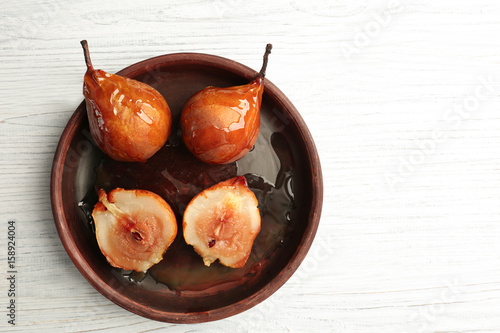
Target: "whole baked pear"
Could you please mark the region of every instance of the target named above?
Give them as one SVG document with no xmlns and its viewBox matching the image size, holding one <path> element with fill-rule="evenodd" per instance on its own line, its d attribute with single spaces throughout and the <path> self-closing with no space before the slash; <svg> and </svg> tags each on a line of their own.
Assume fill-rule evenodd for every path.
<svg viewBox="0 0 500 333">
<path fill-rule="evenodd" d="M 210 86 L 193 95 L 184 105 L 181 115 L 181 128 L 183 141 L 189 150 L 199 159 L 207 163 L 222 164 L 230 163 L 240 159 L 253 148 L 258 136 L 260 127 L 260 112 L 262 96 L 264 89 L 264 78 L 269 55 L 272 48 L 272 44 L 267 44 L 262 68 L 256 78 L 248 84 L 223 88 Z"/>
<path fill-rule="evenodd" d="M 154 88 L 144 83 L 128 78 L 94 69 L 90 58 L 87 41 L 83 40 L 81 44 L 83 48 L 87 67 L 84 79 L 83 91 L 85 98 L 90 130 L 91 134 L 99 148 L 112 158 L 119 161 L 144 162 L 158 151 L 166 142 L 170 134 L 172 121 L 170 109 L 162 95 Z"/>
</svg>

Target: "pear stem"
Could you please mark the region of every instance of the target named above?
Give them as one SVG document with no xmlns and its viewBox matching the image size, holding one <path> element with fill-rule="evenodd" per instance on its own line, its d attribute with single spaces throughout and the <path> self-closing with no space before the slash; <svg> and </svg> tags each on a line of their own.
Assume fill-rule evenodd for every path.
<svg viewBox="0 0 500 333">
<path fill-rule="evenodd" d="M 88 70 L 92 71 L 94 70 L 90 57 L 89 49 L 88 48 L 88 44 L 86 40 L 83 40 L 80 42 L 82 46 L 83 47 L 85 60 Z"/>
<path fill-rule="evenodd" d="M 263 57 L 263 64 L 258 76 L 263 78 L 265 75 L 267 67 L 269 54 L 271 53 L 272 45 L 270 43 L 266 45 L 266 48 L 265 53 Z"/>
</svg>

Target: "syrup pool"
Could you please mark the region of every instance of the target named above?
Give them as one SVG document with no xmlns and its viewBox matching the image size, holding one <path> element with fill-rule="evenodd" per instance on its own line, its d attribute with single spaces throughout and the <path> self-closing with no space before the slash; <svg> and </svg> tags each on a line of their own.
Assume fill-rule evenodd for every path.
<svg viewBox="0 0 500 333">
<path fill-rule="evenodd" d="M 103 154 L 96 158 L 95 182 L 79 205 L 84 213 L 88 224 L 93 229 L 91 211 L 97 200 L 96 191 L 101 188 L 107 192 L 118 187 L 129 189 L 143 189 L 151 191 L 163 197 L 171 206 L 177 219 L 179 230 L 176 238 L 164 255 L 163 260 L 144 273 L 132 272 L 114 268 L 114 275 L 149 289 L 156 289 L 166 286 L 171 292 L 186 294 L 213 293 L 222 290 L 253 285 L 262 276 L 270 273 L 275 260 L 286 247 L 293 233 L 295 224 L 294 179 L 295 175 L 289 148 L 283 134 L 274 131 L 266 122 L 262 122 L 260 133 L 254 149 L 239 161 L 223 165 L 208 164 L 198 160 L 189 152 L 180 139 L 180 133 L 172 134 L 167 144 L 157 153 L 145 163 L 117 162 Z M 247 180 L 249 187 L 257 197 L 261 216 L 261 230 L 255 240 L 251 254 L 244 267 L 236 269 L 226 267 L 216 262 L 208 267 L 204 265 L 201 257 L 184 241 L 182 233 L 182 216 L 187 205 L 193 197 L 203 190 L 220 182 L 234 177 L 242 174 Z"/>
</svg>

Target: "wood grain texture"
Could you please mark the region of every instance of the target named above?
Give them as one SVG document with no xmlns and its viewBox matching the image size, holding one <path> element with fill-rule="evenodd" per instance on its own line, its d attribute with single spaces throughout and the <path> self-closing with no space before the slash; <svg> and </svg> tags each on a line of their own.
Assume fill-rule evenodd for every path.
<svg viewBox="0 0 500 333">
<path fill-rule="evenodd" d="M 177 2 L 152 1 L 146 6 L 133 1 L 4 1 L 0 3 L 0 226 L 0 267 L 6 272 L 6 221 L 17 220 L 18 277 L 17 284 L 17 326 L 8 326 L 5 314 L 0 321 L 0 331 L 74 332 L 79 331 L 181 332 L 288 331 L 360 332 L 500 332 L 500 136 L 500 5 L 493 0 L 463 1 L 309 1 L 305 0 Z M 274 296 L 247 312 L 218 322 L 195 325 L 172 325 L 144 319 L 118 307 L 96 292 L 73 266 L 58 237 L 50 210 L 49 191 L 50 168 L 57 143 L 65 124 L 83 98 L 81 91 L 85 67 L 79 41 L 89 39 L 95 66 L 113 72 L 144 59 L 171 52 L 202 52 L 225 56 L 258 70 L 264 45 L 271 41 L 274 46 L 266 77 L 284 91 L 303 116 L 317 144 L 322 163 L 325 186 L 323 214 L 315 243 L 298 272 Z M 6 313 L 8 281 L 0 276 L 0 306 Z"/>
</svg>

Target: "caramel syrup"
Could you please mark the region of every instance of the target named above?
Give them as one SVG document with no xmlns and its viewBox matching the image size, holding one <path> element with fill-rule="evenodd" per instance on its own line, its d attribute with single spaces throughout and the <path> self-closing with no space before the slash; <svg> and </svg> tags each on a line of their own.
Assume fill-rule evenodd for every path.
<svg viewBox="0 0 500 333">
<path fill-rule="evenodd" d="M 191 154 L 181 141 L 178 133 L 171 136 L 170 142 L 145 163 L 125 162 L 117 162 L 103 153 L 95 170 L 96 178 L 95 185 L 79 204 L 93 230 L 91 211 L 97 200 L 96 191 L 101 188 L 107 192 L 118 187 L 129 189 L 142 189 L 151 191 L 163 197 L 170 205 L 176 216 L 179 230 L 175 240 L 165 253 L 162 261 L 152 267 L 145 273 L 132 272 L 110 267 L 116 275 L 147 288 L 158 289 L 162 284 L 178 294 L 201 293 L 211 293 L 244 285 L 250 286 L 257 283 L 262 275 L 268 276 L 290 238 L 293 233 L 295 222 L 295 209 L 293 185 L 294 173 L 291 154 L 283 135 L 279 132 L 275 133 L 264 128 L 261 133 L 253 150 L 240 161 L 222 165 L 208 164 L 200 161 Z M 244 175 L 250 188 L 258 199 L 261 216 L 261 229 L 254 242 L 251 254 L 244 267 L 236 269 L 226 267 L 216 262 L 207 267 L 193 248 L 185 243 L 182 232 L 182 216 L 187 205 L 193 197 L 203 190 L 225 180 L 235 177 L 240 174 Z M 264 166 L 266 176 L 251 172 L 252 167 L 257 161 Z M 262 156 L 273 156 L 263 161 L 258 161 Z"/>
</svg>

